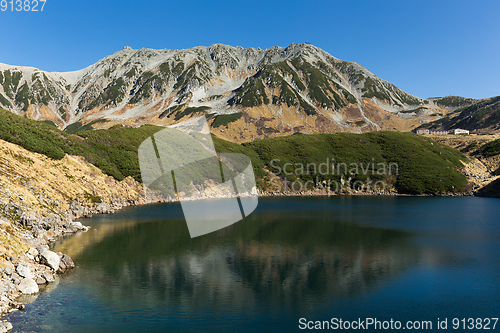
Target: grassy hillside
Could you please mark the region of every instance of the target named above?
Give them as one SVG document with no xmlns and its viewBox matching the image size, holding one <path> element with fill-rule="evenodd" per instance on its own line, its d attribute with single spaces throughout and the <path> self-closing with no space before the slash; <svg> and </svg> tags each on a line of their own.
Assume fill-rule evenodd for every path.
<svg viewBox="0 0 500 333">
<path fill-rule="evenodd" d="M 480 147 L 476 152 L 476 153 L 485 157 L 489 157 L 493 156 L 498 155 L 500 154 L 500 139 L 496 139 L 498 140 L 491 141 Z"/>
<path fill-rule="evenodd" d="M 428 123 L 422 125 L 417 128 L 443 129 L 448 130 L 456 128 L 466 129 L 472 131 L 476 130 L 484 132 L 498 132 L 500 129 L 500 96 L 499 96 L 477 101 L 476 101 L 471 105 L 460 108 L 452 112 L 445 117 L 441 119 Z M 449 100 L 450 105 L 455 105 L 452 100 Z"/>
<path fill-rule="evenodd" d="M 266 168 L 273 172 L 280 171 L 284 172 L 285 163 L 292 163 L 293 169 L 288 164 L 288 171 L 298 169 L 298 175 L 287 175 L 288 180 L 300 179 L 304 181 L 313 180 L 318 176 L 320 181 L 348 179 L 365 182 L 369 177 L 372 181 L 382 180 L 394 183 L 395 188 L 400 192 L 413 194 L 434 193 L 445 191 L 454 191 L 464 188 L 467 182 L 465 178 L 457 169 L 462 166 L 461 161 L 466 159 L 462 154 L 453 149 L 412 133 L 384 132 L 373 132 L 362 134 L 339 133 L 335 134 L 301 135 L 269 139 L 252 142 L 244 145 L 255 150 L 262 160 Z M 325 163 L 327 158 L 336 165 L 330 172 L 314 173 L 301 170 L 300 166 L 307 167 L 307 164 L 314 164 L 319 168 L 320 163 Z"/>
<path fill-rule="evenodd" d="M 374 132 L 362 134 L 340 133 L 336 134 L 298 135 L 262 140 L 240 145 L 214 137 L 214 143 L 218 151 L 240 153 L 249 156 L 253 164 L 259 187 L 265 188 L 270 181 L 264 168 L 274 173 L 281 169 L 283 176 L 285 163 L 300 163 L 304 168 L 309 164 L 333 163 L 337 168 L 325 173 L 318 169 L 314 174 L 292 167 L 292 172 L 286 175 L 289 181 L 309 181 L 345 180 L 358 181 L 377 180 L 389 182 L 401 193 L 417 194 L 459 190 L 465 187 L 467 182 L 464 176 L 457 171 L 465 157 L 457 151 L 426 138 L 409 133 L 385 132 Z M 137 151 L 140 144 L 148 137 L 163 128 L 147 125 L 136 128 L 129 128 L 118 125 L 106 130 L 82 131 L 73 136 L 47 124 L 23 118 L 6 111 L 0 110 L 0 138 L 55 159 L 61 159 L 67 154 L 84 156 L 86 160 L 98 167 L 105 173 L 119 180 L 130 176 L 140 181 L 140 172 Z"/>
<path fill-rule="evenodd" d="M 79 132 L 78 136 L 66 133 L 48 124 L 21 117 L 7 111 L 0 109 L 0 138 L 18 145 L 28 150 L 43 154 L 53 159 L 61 159 L 67 154 L 82 156 L 88 161 L 98 167 L 105 173 L 119 180 L 131 176 L 140 182 L 140 174 L 137 153 L 138 147 L 143 140 L 161 129 L 161 127 L 151 126 L 143 126 L 137 129 L 125 128 L 118 126 L 107 130 L 89 131 Z"/>
</svg>

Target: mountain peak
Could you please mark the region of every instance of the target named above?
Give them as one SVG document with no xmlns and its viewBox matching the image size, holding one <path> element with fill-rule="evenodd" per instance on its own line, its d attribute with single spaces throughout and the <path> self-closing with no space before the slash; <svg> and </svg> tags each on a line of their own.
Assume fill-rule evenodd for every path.
<svg viewBox="0 0 500 333">
<path fill-rule="evenodd" d="M 11 111 L 31 118 L 47 120 L 62 128 L 77 122 L 98 126 L 107 126 L 119 123 L 134 126 L 144 124 L 169 125 L 196 115 L 206 114 L 215 119 L 227 119 L 241 128 L 232 140 L 249 140 L 253 137 L 265 137 L 297 131 L 315 133 L 343 131 L 360 132 L 386 128 L 385 119 L 393 119 L 390 129 L 405 123 L 419 124 L 419 118 L 438 113 L 434 104 L 426 106 L 423 100 L 411 95 L 380 79 L 358 64 L 339 60 L 310 43 L 290 43 L 287 47 L 275 46 L 266 49 L 216 44 L 180 50 L 133 49 L 128 46 L 84 69 L 69 73 L 48 73 L 41 71 L 24 71 L 4 67 L 0 68 L 0 106 Z"/>
</svg>

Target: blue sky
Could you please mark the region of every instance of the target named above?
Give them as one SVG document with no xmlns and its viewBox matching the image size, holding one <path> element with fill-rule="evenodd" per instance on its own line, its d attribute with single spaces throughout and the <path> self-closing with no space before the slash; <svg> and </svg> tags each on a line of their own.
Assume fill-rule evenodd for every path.
<svg viewBox="0 0 500 333">
<path fill-rule="evenodd" d="M 393 83 L 408 92 L 423 98 L 436 96 L 457 95 L 476 98 L 482 98 L 500 95 L 500 1 L 492 0 L 478 1 L 359 1 L 353 0 L 335 1 L 215 1 L 184 0 L 170 1 L 94 1 L 47 0 L 43 12 L 0 12 L 0 21 L 3 27 L 0 62 L 15 65 L 33 66 L 48 71 L 69 71 L 84 68 L 128 45 L 134 48 L 180 49 L 217 43 L 250 47 L 286 46 L 291 43 L 310 42 L 338 58 L 358 62 L 380 77 Z"/>
</svg>

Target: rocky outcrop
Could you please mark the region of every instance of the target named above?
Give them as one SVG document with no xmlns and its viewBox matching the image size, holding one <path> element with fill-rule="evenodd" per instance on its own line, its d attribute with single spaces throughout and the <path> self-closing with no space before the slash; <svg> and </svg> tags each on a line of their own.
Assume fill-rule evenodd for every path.
<svg viewBox="0 0 500 333">
<path fill-rule="evenodd" d="M 39 292 L 39 289 L 37 284 L 33 279 L 29 278 L 26 278 L 22 280 L 18 286 L 18 290 L 23 294 L 34 294 Z"/>
<path fill-rule="evenodd" d="M 405 92 L 388 82 L 379 78 L 359 64 L 341 60 L 308 43 L 291 44 L 287 47 L 272 47 L 268 49 L 242 48 L 219 44 L 182 50 L 123 49 L 80 71 L 68 73 L 49 73 L 38 69 L 0 64 L 0 77 L 18 76 L 19 84 L 15 87 L 5 84 L 0 106 L 19 115 L 34 119 L 51 121 L 60 128 L 76 130 L 79 123 L 97 128 L 108 128 L 117 124 L 133 126 L 147 124 L 170 125 L 182 119 L 206 112 L 215 116 L 211 124 L 217 136 L 233 141 L 246 142 L 259 138 L 290 135 L 296 132 L 318 133 L 351 132 L 366 132 L 379 129 L 407 131 L 425 122 L 441 119 L 449 110 L 438 101 L 421 99 Z"/>
<path fill-rule="evenodd" d="M 20 296 L 27 295 L 36 295 L 39 291 L 49 288 L 58 282 L 58 274 L 68 274 L 76 265 L 68 255 L 51 251 L 49 245 L 60 237 L 72 233 L 86 232 L 89 228 L 74 219 L 91 216 L 95 214 L 108 214 L 127 206 L 164 201 L 162 196 L 146 189 L 140 184 L 129 178 L 119 182 L 105 175 L 101 171 L 77 157 L 67 156 L 62 161 L 55 161 L 41 155 L 27 151 L 16 145 L 0 140 L 0 218 L 0 315 L 24 309 Z M 7 322 L 0 322 L 0 332 L 9 330 L 13 327 Z"/>
<path fill-rule="evenodd" d="M 58 255 L 54 252 L 53 252 L 48 249 L 42 249 L 40 252 L 40 257 L 39 255 L 40 261 L 41 263 L 45 264 L 51 268 L 56 272 L 59 268 L 60 263 L 60 259 Z"/>
</svg>

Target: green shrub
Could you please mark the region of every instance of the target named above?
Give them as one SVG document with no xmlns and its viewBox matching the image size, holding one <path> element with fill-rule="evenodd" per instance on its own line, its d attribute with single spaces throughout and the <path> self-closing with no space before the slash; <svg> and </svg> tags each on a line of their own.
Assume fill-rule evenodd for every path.
<svg viewBox="0 0 500 333">
<path fill-rule="evenodd" d="M 362 134 L 340 133 L 335 134 L 295 135 L 262 140 L 241 144 L 233 143 L 214 137 L 214 144 L 218 152 L 240 153 L 250 156 L 259 187 L 265 188 L 266 184 L 264 168 L 273 172 L 276 165 L 283 167 L 285 163 L 318 164 L 326 162 L 326 158 L 335 163 L 368 165 L 374 162 L 374 168 L 370 168 L 367 174 L 352 174 L 348 171 L 332 174 L 299 174 L 295 176 L 303 181 L 316 181 L 315 175 L 321 181 L 330 179 L 338 181 L 343 177 L 352 177 L 353 181 L 358 180 L 363 181 L 370 177 L 372 181 L 383 180 L 393 183 L 399 192 L 413 194 L 431 194 L 446 191 L 457 191 L 465 187 L 467 180 L 457 169 L 461 167 L 466 157 L 457 151 L 427 138 L 410 133 L 386 132 L 373 132 Z M 29 150 L 43 154 L 54 159 L 61 159 L 67 154 L 82 156 L 105 173 L 119 180 L 129 176 L 141 181 L 138 157 L 138 148 L 143 141 L 164 128 L 156 126 L 147 125 L 136 128 L 129 128 L 119 125 L 107 130 L 94 130 L 78 132 L 78 135 L 86 140 L 80 140 L 45 123 L 24 118 L 0 109 L 0 138 L 19 145 Z M 482 147 L 484 155 L 498 154 L 500 150 L 500 139 Z M 379 163 L 386 166 L 397 165 L 397 172 L 382 174 L 378 172 L 381 167 Z M 230 119 L 222 117 L 220 126 Z M 236 115 L 226 116 L 241 117 Z"/>
<path fill-rule="evenodd" d="M 57 126 L 53 121 L 47 120 L 42 121 L 47 124 L 57 128 Z"/>
<path fill-rule="evenodd" d="M 87 192 L 84 194 L 84 198 L 92 203 L 96 204 L 97 203 L 102 203 L 102 197 L 98 196 L 96 196 Z"/>
<path fill-rule="evenodd" d="M 159 119 L 161 119 L 165 117 L 165 116 L 169 117 L 171 117 L 169 116 L 175 112 L 180 111 L 184 106 L 184 104 L 182 104 L 180 105 L 174 106 L 167 109 L 159 115 Z"/>
<path fill-rule="evenodd" d="M 286 163 L 316 164 L 325 163 L 327 158 L 335 163 L 348 165 L 352 163 L 366 165 L 373 163 L 377 166 L 379 162 L 387 166 L 392 164 L 398 166 L 398 173 L 395 183 L 396 189 L 401 193 L 420 194 L 425 193 L 430 194 L 445 191 L 456 191 L 462 189 L 467 182 L 464 176 L 457 171 L 465 157 L 460 153 L 450 148 L 439 144 L 429 139 L 419 137 L 411 133 L 385 132 L 374 132 L 362 134 L 351 134 L 347 133 L 308 135 L 301 135 L 266 139 L 244 144 L 243 146 L 251 148 L 256 151 L 266 168 L 273 172 L 274 166 L 278 165 L 282 170 Z M 334 174 L 334 175 L 301 174 L 297 176 L 303 181 L 316 181 L 316 175 L 321 181 L 331 179 L 339 182 L 342 177 L 354 176 L 353 180 L 362 180 L 367 176 L 372 180 L 382 180 L 396 175 L 379 175 L 377 171 L 373 174 L 371 167 L 367 175 Z M 292 175 L 289 180 L 294 180 Z"/>
<path fill-rule="evenodd" d="M 215 117 L 213 122 L 212 122 L 211 126 L 215 128 L 222 126 L 226 126 L 227 127 L 229 123 L 234 122 L 240 119 L 243 115 L 242 113 L 236 113 L 232 114 L 224 115 L 219 115 Z"/>
<path fill-rule="evenodd" d="M 69 134 L 75 134 L 82 131 L 92 130 L 93 129 L 92 125 L 100 123 L 105 123 L 109 121 L 105 119 L 99 119 L 97 120 L 91 121 L 91 122 L 85 125 L 84 126 L 81 122 L 77 122 L 68 126 L 64 131 Z"/>
<path fill-rule="evenodd" d="M 177 112 L 174 118 L 176 120 L 180 120 L 182 117 L 196 113 L 203 113 L 205 114 L 207 110 L 211 109 L 210 107 L 206 106 L 202 106 L 200 107 L 189 107 L 187 108 L 182 111 L 177 111 Z"/>
<path fill-rule="evenodd" d="M 487 143 L 481 147 L 476 151 L 476 154 L 482 155 L 485 157 L 489 157 L 493 156 L 498 155 L 500 154 L 500 139 L 496 139 L 498 140 L 491 141 Z"/>
<path fill-rule="evenodd" d="M 0 105 L 2 105 L 2 106 L 11 108 L 12 106 L 12 105 L 0 92 Z"/>
<path fill-rule="evenodd" d="M 471 99 L 467 99 L 463 97 L 457 96 L 448 96 L 443 98 L 437 101 L 438 106 L 439 105 L 449 107 L 454 107 L 463 106 L 471 103 Z"/>
</svg>

